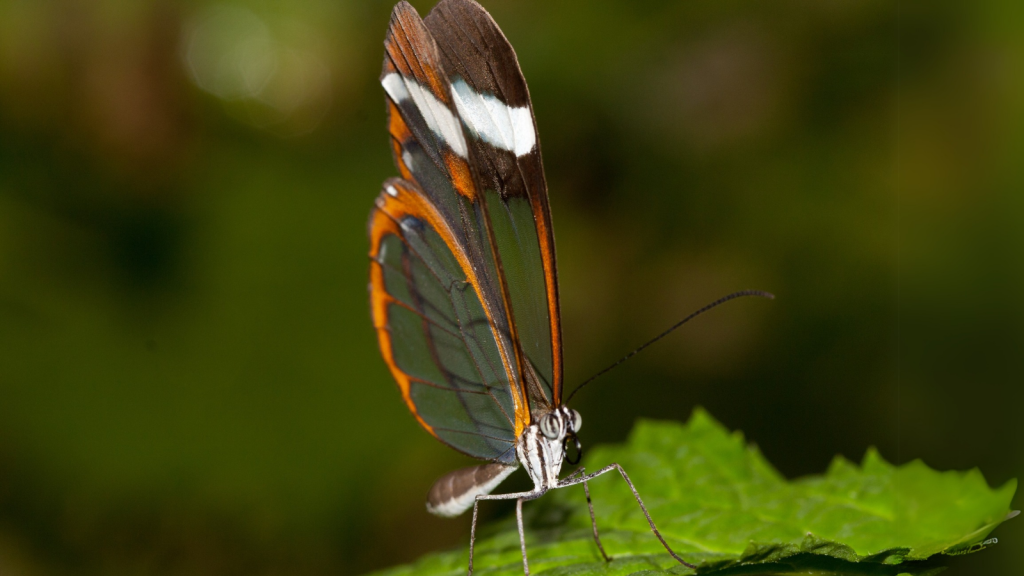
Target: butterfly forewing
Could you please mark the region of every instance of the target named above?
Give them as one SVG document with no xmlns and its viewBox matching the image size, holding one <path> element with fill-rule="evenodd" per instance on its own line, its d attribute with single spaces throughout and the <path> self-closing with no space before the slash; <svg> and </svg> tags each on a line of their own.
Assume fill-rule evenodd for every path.
<svg viewBox="0 0 1024 576">
<path fill-rule="evenodd" d="M 466 131 L 467 151 L 473 178 L 487 208 L 487 216 L 507 292 L 509 308 L 519 346 L 529 365 L 524 368 L 527 388 L 534 408 L 546 409 L 560 403 L 562 370 L 561 363 L 561 339 L 553 233 L 538 138 L 527 86 L 513 49 L 493 19 L 476 3 L 463 0 L 442 0 L 424 20 L 440 51 L 442 67 L 450 82 L 453 101 Z"/>
</svg>

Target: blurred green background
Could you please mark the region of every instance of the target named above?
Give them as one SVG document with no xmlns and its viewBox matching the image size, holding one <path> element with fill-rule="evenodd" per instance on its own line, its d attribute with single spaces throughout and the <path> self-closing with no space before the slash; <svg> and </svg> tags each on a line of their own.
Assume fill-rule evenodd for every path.
<svg viewBox="0 0 1024 576">
<path fill-rule="evenodd" d="M 365 220 L 383 179 L 393 174 L 378 77 L 391 1 L 0 0 L 0 575 L 54 574 L 356 574 L 466 542 L 469 521 L 428 517 L 423 498 L 435 477 L 467 461 L 424 434 L 408 415 L 378 354 L 368 314 Z M 940 469 L 980 468 L 994 486 L 1024 473 L 1024 162 L 1024 3 L 860 0 L 561 2 L 495 0 L 485 3 L 515 46 L 531 89 L 546 161 L 560 266 L 567 383 L 579 382 L 705 302 L 736 289 L 761 288 L 777 294 L 775 302 L 744 300 L 717 309 L 595 383 L 577 398 L 585 443 L 622 441 L 636 417 L 684 419 L 697 404 L 754 440 L 787 477 L 822 471 L 836 452 L 858 460 L 870 444 L 897 463 L 919 458 Z M 1024 522 L 1016 519 L 994 533 L 1003 543 L 957 564 L 949 574 L 1011 574 L 1024 563 Z M 413 2 L 423 15 L 433 2 Z"/>
</svg>

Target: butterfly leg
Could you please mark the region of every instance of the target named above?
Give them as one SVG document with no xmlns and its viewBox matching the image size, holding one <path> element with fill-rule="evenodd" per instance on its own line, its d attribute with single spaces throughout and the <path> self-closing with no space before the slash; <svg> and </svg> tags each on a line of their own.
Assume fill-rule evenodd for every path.
<svg viewBox="0 0 1024 576">
<path fill-rule="evenodd" d="M 472 576 L 473 572 L 474 545 L 475 543 L 475 531 L 477 523 L 479 499 L 478 497 L 474 503 L 471 527 L 470 541 L 469 546 L 468 576 Z"/>
<path fill-rule="evenodd" d="M 524 492 L 493 495 L 478 495 L 474 502 L 469 551 L 468 576 L 472 576 L 473 572 L 473 565 L 475 538 L 475 533 L 478 515 L 478 507 L 481 500 L 517 500 L 517 521 L 521 544 L 524 567 L 524 573 L 528 576 L 529 572 L 527 561 L 525 542 L 525 533 L 522 520 L 522 502 L 536 499 L 546 493 L 546 489 Z"/>
<path fill-rule="evenodd" d="M 582 483 L 583 485 L 591 520 L 594 539 L 597 546 L 602 556 L 606 562 L 610 562 L 612 559 L 606 552 L 601 542 L 596 522 L 596 518 L 594 513 L 593 506 L 587 482 L 584 480 Z"/>
<path fill-rule="evenodd" d="M 584 480 L 583 484 L 589 510 L 595 542 L 602 556 L 606 562 L 610 562 L 612 558 L 606 554 L 600 539 L 596 523 L 596 519 L 587 483 Z M 573 480 L 585 474 L 585 467 L 582 466 L 561 480 L 558 487 L 569 486 L 574 484 Z"/>
<path fill-rule="evenodd" d="M 524 571 L 524 576 L 529 576 L 529 569 L 525 541 L 525 535 L 522 517 L 522 510 L 523 498 L 518 498 L 516 504 L 517 525 L 520 537 L 521 549 Z"/>
<path fill-rule="evenodd" d="M 578 477 L 585 472 L 584 467 L 580 467 L 564 478 L 559 482 L 560 484 L 574 479 Z"/>
<path fill-rule="evenodd" d="M 692 568 L 696 568 L 696 566 L 685 561 L 678 554 L 672 550 L 656 527 L 637 490 L 622 467 L 618 463 L 614 463 L 591 474 L 585 474 L 577 478 L 560 482 L 558 486 L 559 488 L 583 483 L 585 487 L 585 492 L 589 492 L 586 486 L 586 482 L 613 470 L 617 470 L 628 485 L 646 518 L 652 531 L 664 547 L 672 557 L 685 566 Z M 593 521 L 593 513 L 591 508 L 591 516 Z M 595 536 L 596 534 L 596 522 L 595 525 Z M 588 493 L 588 503 L 590 502 Z"/>
</svg>

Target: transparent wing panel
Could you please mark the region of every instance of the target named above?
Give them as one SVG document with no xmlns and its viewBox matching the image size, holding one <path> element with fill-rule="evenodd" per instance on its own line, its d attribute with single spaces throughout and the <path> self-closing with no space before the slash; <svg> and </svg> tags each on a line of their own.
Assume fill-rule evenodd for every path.
<svg viewBox="0 0 1024 576">
<path fill-rule="evenodd" d="M 514 444 L 516 440 L 515 409 L 507 368 L 499 349 L 493 325 L 480 301 L 479 295 L 444 236 L 424 218 L 410 212 L 402 200 L 418 193 L 413 187 L 403 187 L 397 197 L 384 192 L 371 220 L 371 298 L 382 351 L 410 408 L 427 430 L 449 445 L 471 456 L 510 463 L 515 461 Z"/>
</svg>

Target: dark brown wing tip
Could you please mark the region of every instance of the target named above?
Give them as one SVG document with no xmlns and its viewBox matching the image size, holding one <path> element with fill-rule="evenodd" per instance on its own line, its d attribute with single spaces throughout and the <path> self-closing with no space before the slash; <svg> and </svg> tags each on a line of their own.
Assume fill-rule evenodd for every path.
<svg viewBox="0 0 1024 576">
<path fill-rule="evenodd" d="M 442 14 L 446 13 L 461 16 L 477 22 L 487 22 L 498 28 L 493 18 L 485 8 L 474 0 L 442 0 L 435 5 L 424 19 L 425 22 L 429 22 L 438 18 L 443 18 Z"/>
<path fill-rule="evenodd" d="M 391 62 L 388 56 L 389 47 L 394 41 L 395 36 L 399 34 L 404 34 L 403 30 L 409 22 L 423 22 L 417 10 L 407 0 L 402 0 L 393 7 L 384 41 L 385 53 L 382 72 L 380 78 L 381 80 L 389 73 L 395 71 Z"/>
<path fill-rule="evenodd" d="M 447 9 L 451 8 L 462 9 L 476 10 L 485 14 L 488 14 L 484 7 L 474 0 L 440 0 L 431 11 L 441 8 Z"/>
<path fill-rule="evenodd" d="M 394 6 L 392 11 L 391 20 L 393 22 L 403 16 L 415 15 L 418 19 L 419 13 L 407 0 L 402 0 Z"/>
<path fill-rule="evenodd" d="M 417 10 L 407 0 L 402 0 L 395 5 L 392 11 L 389 22 L 388 31 L 385 40 L 385 46 L 389 42 L 397 30 L 401 30 L 404 22 L 412 21 L 414 22 L 422 20 Z"/>
<path fill-rule="evenodd" d="M 451 59 L 455 60 L 454 67 L 447 72 L 459 74 L 478 92 L 498 93 L 507 105 L 519 107 L 530 105 L 529 93 L 514 48 L 498 24 L 485 8 L 472 0 L 441 0 L 424 19 L 424 23 Z"/>
</svg>

